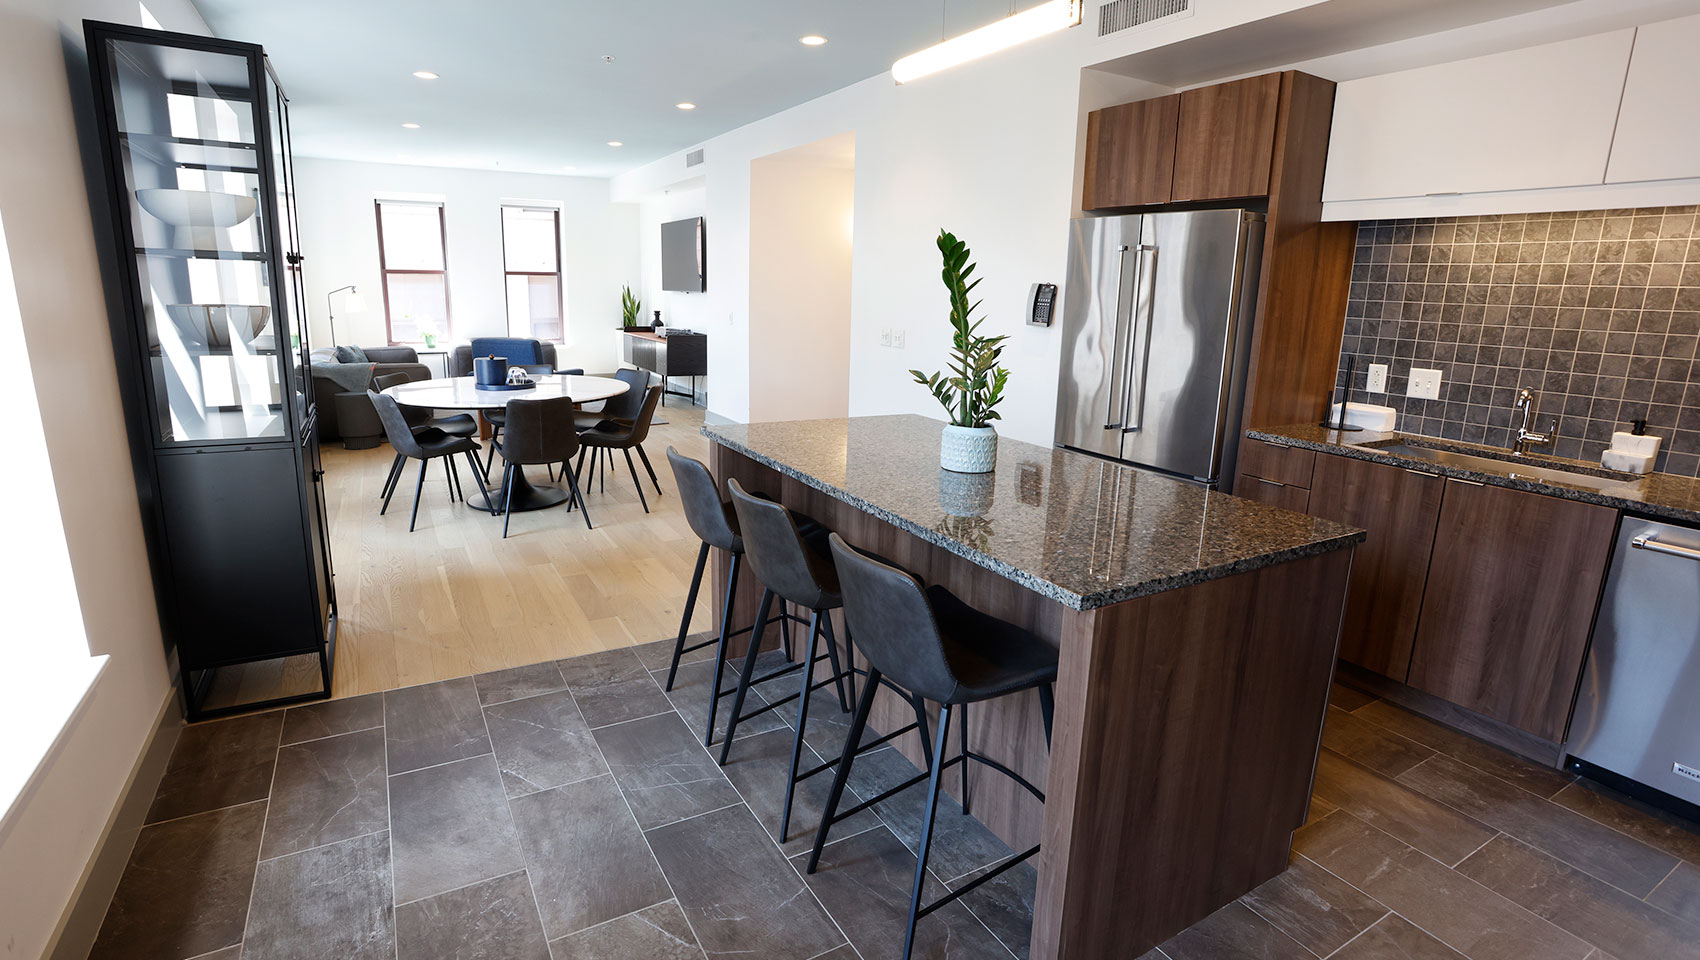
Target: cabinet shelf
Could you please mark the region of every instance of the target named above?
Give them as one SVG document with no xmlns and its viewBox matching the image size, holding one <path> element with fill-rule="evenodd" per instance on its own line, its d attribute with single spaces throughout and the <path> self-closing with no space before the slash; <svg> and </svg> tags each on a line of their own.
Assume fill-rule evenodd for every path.
<svg viewBox="0 0 1700 960">
<path fill-rule="evenodd" d="M 139 256 L 179 259 L 200 259 L 239 260 L 263 262 L 270 260 L 270 255 L 262 251 L 233 251 L 202 249 L 147 247 L 135 247 L 135 253 Z"/>
</svg>

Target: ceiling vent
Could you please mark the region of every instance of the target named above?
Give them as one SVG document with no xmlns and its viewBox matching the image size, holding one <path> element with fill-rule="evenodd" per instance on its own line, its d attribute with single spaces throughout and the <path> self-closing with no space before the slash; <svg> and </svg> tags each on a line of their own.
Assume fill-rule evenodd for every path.
<svg viewBox="0 0 1700 960">
<path fill-rule="evenodd" d="M 1106 0 L 1099 8 L 1098 36 L 1102 37 L 1159 21 L 1191 15 L 1193 0 Z"/>
<path fill-rule="evenodd" d="M 685 159 L 685 166 L 688 168 L 700 165 L 704 162 L 705 156 L 705 150 L 702 148 L 687 152 Z"/>
</svg>

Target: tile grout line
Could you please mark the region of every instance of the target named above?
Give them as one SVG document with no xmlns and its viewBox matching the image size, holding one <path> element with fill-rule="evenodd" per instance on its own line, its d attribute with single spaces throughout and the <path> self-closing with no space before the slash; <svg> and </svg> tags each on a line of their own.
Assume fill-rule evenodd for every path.
<svg viewBox="0 0 1700 960">
<path fill-rule="evenodd" d="M 246 944 L 248 940 L 248 930 L 251 922 L 254 900 L 258 885 L 258 872 L 263 861 L 261 857 L 264 850 L 264 844 L 275 787 L 282 746 L 284 716 L 280 714 L 278 718 L 278 728 L 277 742 L 274 747 L 272 776 L 268 784 L 266 799 L 266 809 L 262 817 L 262 825 L 258 840 L 254 872 L 250 885 L 250 894 L 244 916 L 243 933 L 238 943 Z"/>
<path fill-rule="evenodd" d="M 339 844 L 367 838 L 388 832 L 387 825 L 385 828 L 369 831 L 361 834 L 326 842 L 260 859 L 259 863 L 268 863 L 319 850 Z"/>
<path fill-rule="evenodd" d="M 1266 916 L 1262 913 L 1253 905 L 1244 901 L 1244 894 L 1229 903 L 1229 905 L 1238 904 L 1267 925 L 1273 933 L 1286 940 L 1292 943 L 1302 951 L 1307 956 L 1319 958 L 1321 960 L 1322 955 L 1318 954 L 1316 950 L 1310 948 L 1307 944 L 1301 943 L 1287 931 L 1273 921 L 1270 917 Z M 1359 931 L 1359 936 L 1364 931 Z M 1366 925 L 1365 930 L 1369 929 Z M 1358 935 L 1354 935 L 1354 939 Z"/>
<path fill-rule="evenodd" d="M 512 798 L 507 796 L 506 785 L 502 777 L 502 766 L 495 750 L 495 739 L 488 726 L 487 705 L 479 703 L 479 715 L 485 730 L 485 736 L 491 748 L 491 757 L 496 770 L 496 779 L 503 792 L 503 808 L 509 815 L 509 822 L 519 854 L 521 867 L 519 871 L 525 878 L 539 922 L 539 931 L 543 939 L 546 954 L 553 958 L 553 950 L 549 943 L 548 930 L 543 926 L 541 905 L 529 872 L 529 862 L 525 854 L 524 846 L 520 840 L 519 833 L 512 809 Z M 473 693 L 475 700 L 480 699 L 475 675 L 473 681 Z M 552 664 L 558 674 L 562 674 L 557 664 Z M 577 712 L 577 701 L 573 699 L 574 708 Z M 399 952 L 399 936 L 396 946 Z M 582 721 L 582 712 L 578 710 Z M 566 678 L 562 675 L 563 684 Z M 572 698 L 570 691 L 567 695 Z"/>
<path fill-rule="evenodd" d="M 390 762 L 388 752 L 389 740 L 387 730 L 387 691 L 380 693 L 380 702 L 384 724 L 384 744 L 386 817 L 387 837 L 386 849 L 389 857 L 391 895 L 389 912 L 391 924 L 392 960 L 399 960 L 399 932 L 396 927 L 397 908 L 396 910 L 395 860 L 394 849 L 396 841 L 393 825 L 393 792 L 391 785 Z"/>
<path fill-rule="evenodd" d="M 253 804 L 268 801 L 269 796 L 227 804 L 200 811 L 196 813 L 186 814 L 143 824 L 140 829 L 145 830 L 150 828 L 178 822 L 189 819 Z"/>
<path fill-rule="evenodd" d="M 297 746 L 321 741 L 385 728 L 382 723 L 376 725 L 347 730 L 336 733 L 302 739 L 285 743 L 280 743 L 279 748 L 290 746 Z M 293 708 L 284 708 L 288 710 Z"/>
<path fill-rule="evenodd" d="M 1457 871 L 1460 866 L 1495 840 L 1502 836 L 1509 836 L 1504 831 L 1495 829 L 1494 834 L 1455 863 L 1450 865 L 1449 869 Z"/>
<path fill-rule="evenodd" d="M 1389 916 L 1396 915 L 1391 909 L 1387 909 L 1382 915 L 1325 956 L 1323 960 L 1334 957 L 1346 949 L 1349 945 L 1365 935 L 1372 929 L 1377 926 Z M 1380 901 L 1372 901 L 1378 903 Z"/>
</svg>

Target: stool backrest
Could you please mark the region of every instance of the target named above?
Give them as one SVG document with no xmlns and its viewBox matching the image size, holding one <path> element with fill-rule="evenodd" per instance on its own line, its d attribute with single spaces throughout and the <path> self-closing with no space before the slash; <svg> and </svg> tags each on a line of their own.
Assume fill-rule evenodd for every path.
<svg viewBox="0 0 1700 960">
<path fill-rule="evenodd" d="M 413 377 L 406 373 L 393 373 L 373 377 L 372 389 L 381 393 L 391 387 L 406 383 L 413 382 Z M 408 406 L 401 408 L 402 415 L 412 429 L 426 425 L 432 417 L 432 410 L 425 408 Z"/>
<path fill-rule="evenodd" d="M 949 702 L 956 694 L 959 683 L 948 662 L 932 607 L 921 584 L 906 572 L 872 558 L 851 547 L 834 532 L 829 539 L 842 594 L 846 623 L 856 646 L 872 666 L 901 687 L 932 701 Z"/>
<path fill-rule="evenodd" d="M 378 415 L 388 440 L 396 451 L 410 457 L 421 458 L 423 453 L 416 440 L 410 425 L 398 404 L 392 397 L 368 389 L 368 395 Z"/>
<path fill-rule="evenodd" d="M 687 520 L 693 531 L 704 542 L 719 549 L 732 550 L 738 541 L 738 535 L 727 522 L 725 507 L 716 484 L 706 465 L 699 461 L 682 455 L 670 445 L 666 452 L 674 473 L 679 494 Z"/>
<path fill-rule="evenodd" d="M 750 495 L 735 478 L 727 484 L 738 520 L 748 563 L 762 584 L 786 601 L 812 608 L 836 606 L 837 577 L 827 565 L 827 560 L 805 546 L 788 510 L 782 504 Z"/>
<path fill-rule="evenodd" d="M 574 415 L 574 402 L 568 397 L 545 399 L 515 399 L 508 401 L 500 447 L 503 458 L 511 463 L 528 464 L 554 463 L 568 460 L 577 454 L 579 445 Z"/>
</svg>

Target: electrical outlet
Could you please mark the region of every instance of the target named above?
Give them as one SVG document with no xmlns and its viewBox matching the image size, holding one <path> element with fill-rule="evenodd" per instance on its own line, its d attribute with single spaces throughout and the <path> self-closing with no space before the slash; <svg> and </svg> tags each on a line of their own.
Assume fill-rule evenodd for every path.
<svg viewBox="0 0 1700 960">
<path fill-rule="evenodd" d="M 1368 364 L 1367 391 L 1373 393 L 1385 393 L 1388 371 L 1388 364 Z"/>
<path fill-rule="evenodd" d="M 1442 378 L 1442 372 L 1436 369 L 1420 368 L 1412 368 L 1410 373 L 1407 391 L 1407 396 L 1414 398 L 1427 399 L 1433 400 L 1438 399 Z"/>
<path fill-rule="evenodd" d="M 893 340 L 893 332 L 892 328 L 882 328 L 880 335 L 880 345 L 887 347 L 892 346 Z"/>
<path fill-rule="evenodd" d="M 906 331 L 902 329 L 893 330 L 891 345 L 897 349 L 906 349 Z"/>
</svg>

